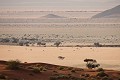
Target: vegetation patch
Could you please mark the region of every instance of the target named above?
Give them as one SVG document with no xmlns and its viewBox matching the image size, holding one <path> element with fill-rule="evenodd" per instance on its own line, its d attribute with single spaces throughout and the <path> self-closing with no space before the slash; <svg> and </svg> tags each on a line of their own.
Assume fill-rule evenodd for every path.
<svg viewBox="0 0 120 80">
<path fill-rule="evenodd" d="M 105 70 L 102 68 L 98 68 L 97 70 L 98 72 L 103 71 Z"/>
<path fill-rule="evenodd" d="M 0 74 L 0 80 L 5 79 L 6 79 L 6 76 L 2 74 Z"/>
<path fill-rule="evenodd" d="M 16 70 L 20 69 L 20 61 L 18 60 L 11 60 L 7 62 L 7 68 L 12 70 Z"/>
<path fill-rule="evenodd" d="M 97 76 L 102 77 L 108 76 L 107 77 L 109 76 L 104 72 L 104 71 L 100 71 L 97 75 Z"/>
<path fill-rule="evenodd" d="M 66 68 L 63 66 L 58 67 L 59 70 L 64 70 Z"/>
<path fill-rule="evenodd" d="M 40 73 L 40 72 L 39 68 L 34 68 L 32 71 L 35 73 Z"/>
</svg>

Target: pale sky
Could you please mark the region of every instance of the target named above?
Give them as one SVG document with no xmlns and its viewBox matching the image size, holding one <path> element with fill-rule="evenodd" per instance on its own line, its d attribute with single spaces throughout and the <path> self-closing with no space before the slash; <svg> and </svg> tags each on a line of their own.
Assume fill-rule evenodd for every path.
<svg viewBox="0 0 120 80">
<path fill-rule="evenodd" d="M 71 10 L 97 10 L 95 9 L 99 10 L 103 10 L 108 9 L 114 7 L 118 5 L 120 5 L 120 0 L 0 0 L 0 7 L 8 7 L 6 6 L 11 7 L 15 7 L 13 6 L 18 7 L 24 7 L 22 6 L 31 7 L 36 7 L 48 9 L 64 9 L 68 10 L 66 9 Z"/>
</svg>

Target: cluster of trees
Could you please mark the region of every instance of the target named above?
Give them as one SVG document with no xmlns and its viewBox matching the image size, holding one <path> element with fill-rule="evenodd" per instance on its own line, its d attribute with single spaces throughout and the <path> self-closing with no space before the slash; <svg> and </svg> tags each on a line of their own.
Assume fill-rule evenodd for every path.
<svg viewBox="0 0 120 80">
<path fill-rule="evenodd" d="M 44 42 L 37 42 L 37 45 L 42 46 L 40 45 L 46 46 L 46 43 Z M 61 46 L 59 45 L 62 44 L 62 43 L 58 41 L 53 44 L 57 47 Z"/>
<path fill-rule="evenodd" d="M 0 42 L 7 43 L 9 42 L 14 43 L 18 43 L 19 39 L 12 37 L 14 38 L 2 38 L 1 37 Z"/>
<path fill-rule="evenodd" d="M 21 46 L 25 46 L 23 45 L 28 46 L 30 45 L 28 44 L 35 44 L 34 40 L 33 42 L 26 41 L 23 41 L 19 42 L 20 47 Z M 46 43 L 44 42 L 36 42 L 38 46 L 46 46 Z M 53 44 L 57 47 L 61 46 L 59 45 L 62 44 L 62 43 L 58 41 Z"/>
<path fill-rule="evenodd" d="M 46 43 L 44 42 L 37 42 L 37 45 L 42 46 L 40 45 L 46 46 Z"/>
<path fill-rule="evenodd" d="M 38 41 L 38 39 L 34 39 L 33 37 L 33 39 L 29 39 L 25 38 L 20 39 L 12 37 L 13 38 L 0 38 L 0 42 L 5 43 L 15 43 L 19 45 L 20 46 L 29 46 L 31 43 L 32 45 L 37 44 L 39 46 L 46 46 L 46 43 L 42 41 Z M 59 45 L 62 44 L 60 41 L 56 41 L 53 45 L 57 47 L 61 46 Z"/>
</svg>

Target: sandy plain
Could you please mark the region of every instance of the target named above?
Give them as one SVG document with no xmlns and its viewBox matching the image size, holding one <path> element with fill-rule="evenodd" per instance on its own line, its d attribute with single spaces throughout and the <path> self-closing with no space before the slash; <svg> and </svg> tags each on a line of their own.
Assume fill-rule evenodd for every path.
<svg viewBox="0 0 120 80">
<path fill-rule="evenodd" d="M 85 68 L 85 64 L 86 64 L 83 60 L 87 58 L 89 58 L 96 59 L 99 64 L 100 62 L 101 66 L 99 66 L 107 69 L 109 69 L 120 70 L 120 48 L 104 47 L 81 47 L 83 48 L 79 47 L 34 47 L 16 46 L 0 45 L 0 60 L 13 60 L 18 59 L 23 62 L 39 62 L 52 64 L 68 66 L 79 67 Z M 66 57 L 62 60 L 61 60 L 57 57 L 59 56 L 61 56 Z"/>
</svg>

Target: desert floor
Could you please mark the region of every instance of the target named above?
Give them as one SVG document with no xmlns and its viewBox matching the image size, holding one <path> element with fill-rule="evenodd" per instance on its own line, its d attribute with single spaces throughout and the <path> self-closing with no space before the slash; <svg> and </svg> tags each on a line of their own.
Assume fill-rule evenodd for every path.
<svg viewBox="0 0 120 80">
<path fill-rule="evenodd" d="M 23 62 L 38 62 L 54 64 L 68 66 L 76 67 L 80 67 L 85 68 L 85 64 L 84 59 L 89 58 L 96 59 L 98 64 L 99 63 L 101 64 L 100 68 L 101 67 L 108 69 L 120 70 L 120 48 L 116 47 L 113 48 L 113 47 L 82 47 L 83 48 L 79 47 L 33 47 L 17 46 L 12 46 L 4 45 L 0 45 L 0 60 L 11 60 L 18 59 Z M 61 56 L 65 57 L 63 60 L 59 59 L 58 56 Z"/>
</svg>

